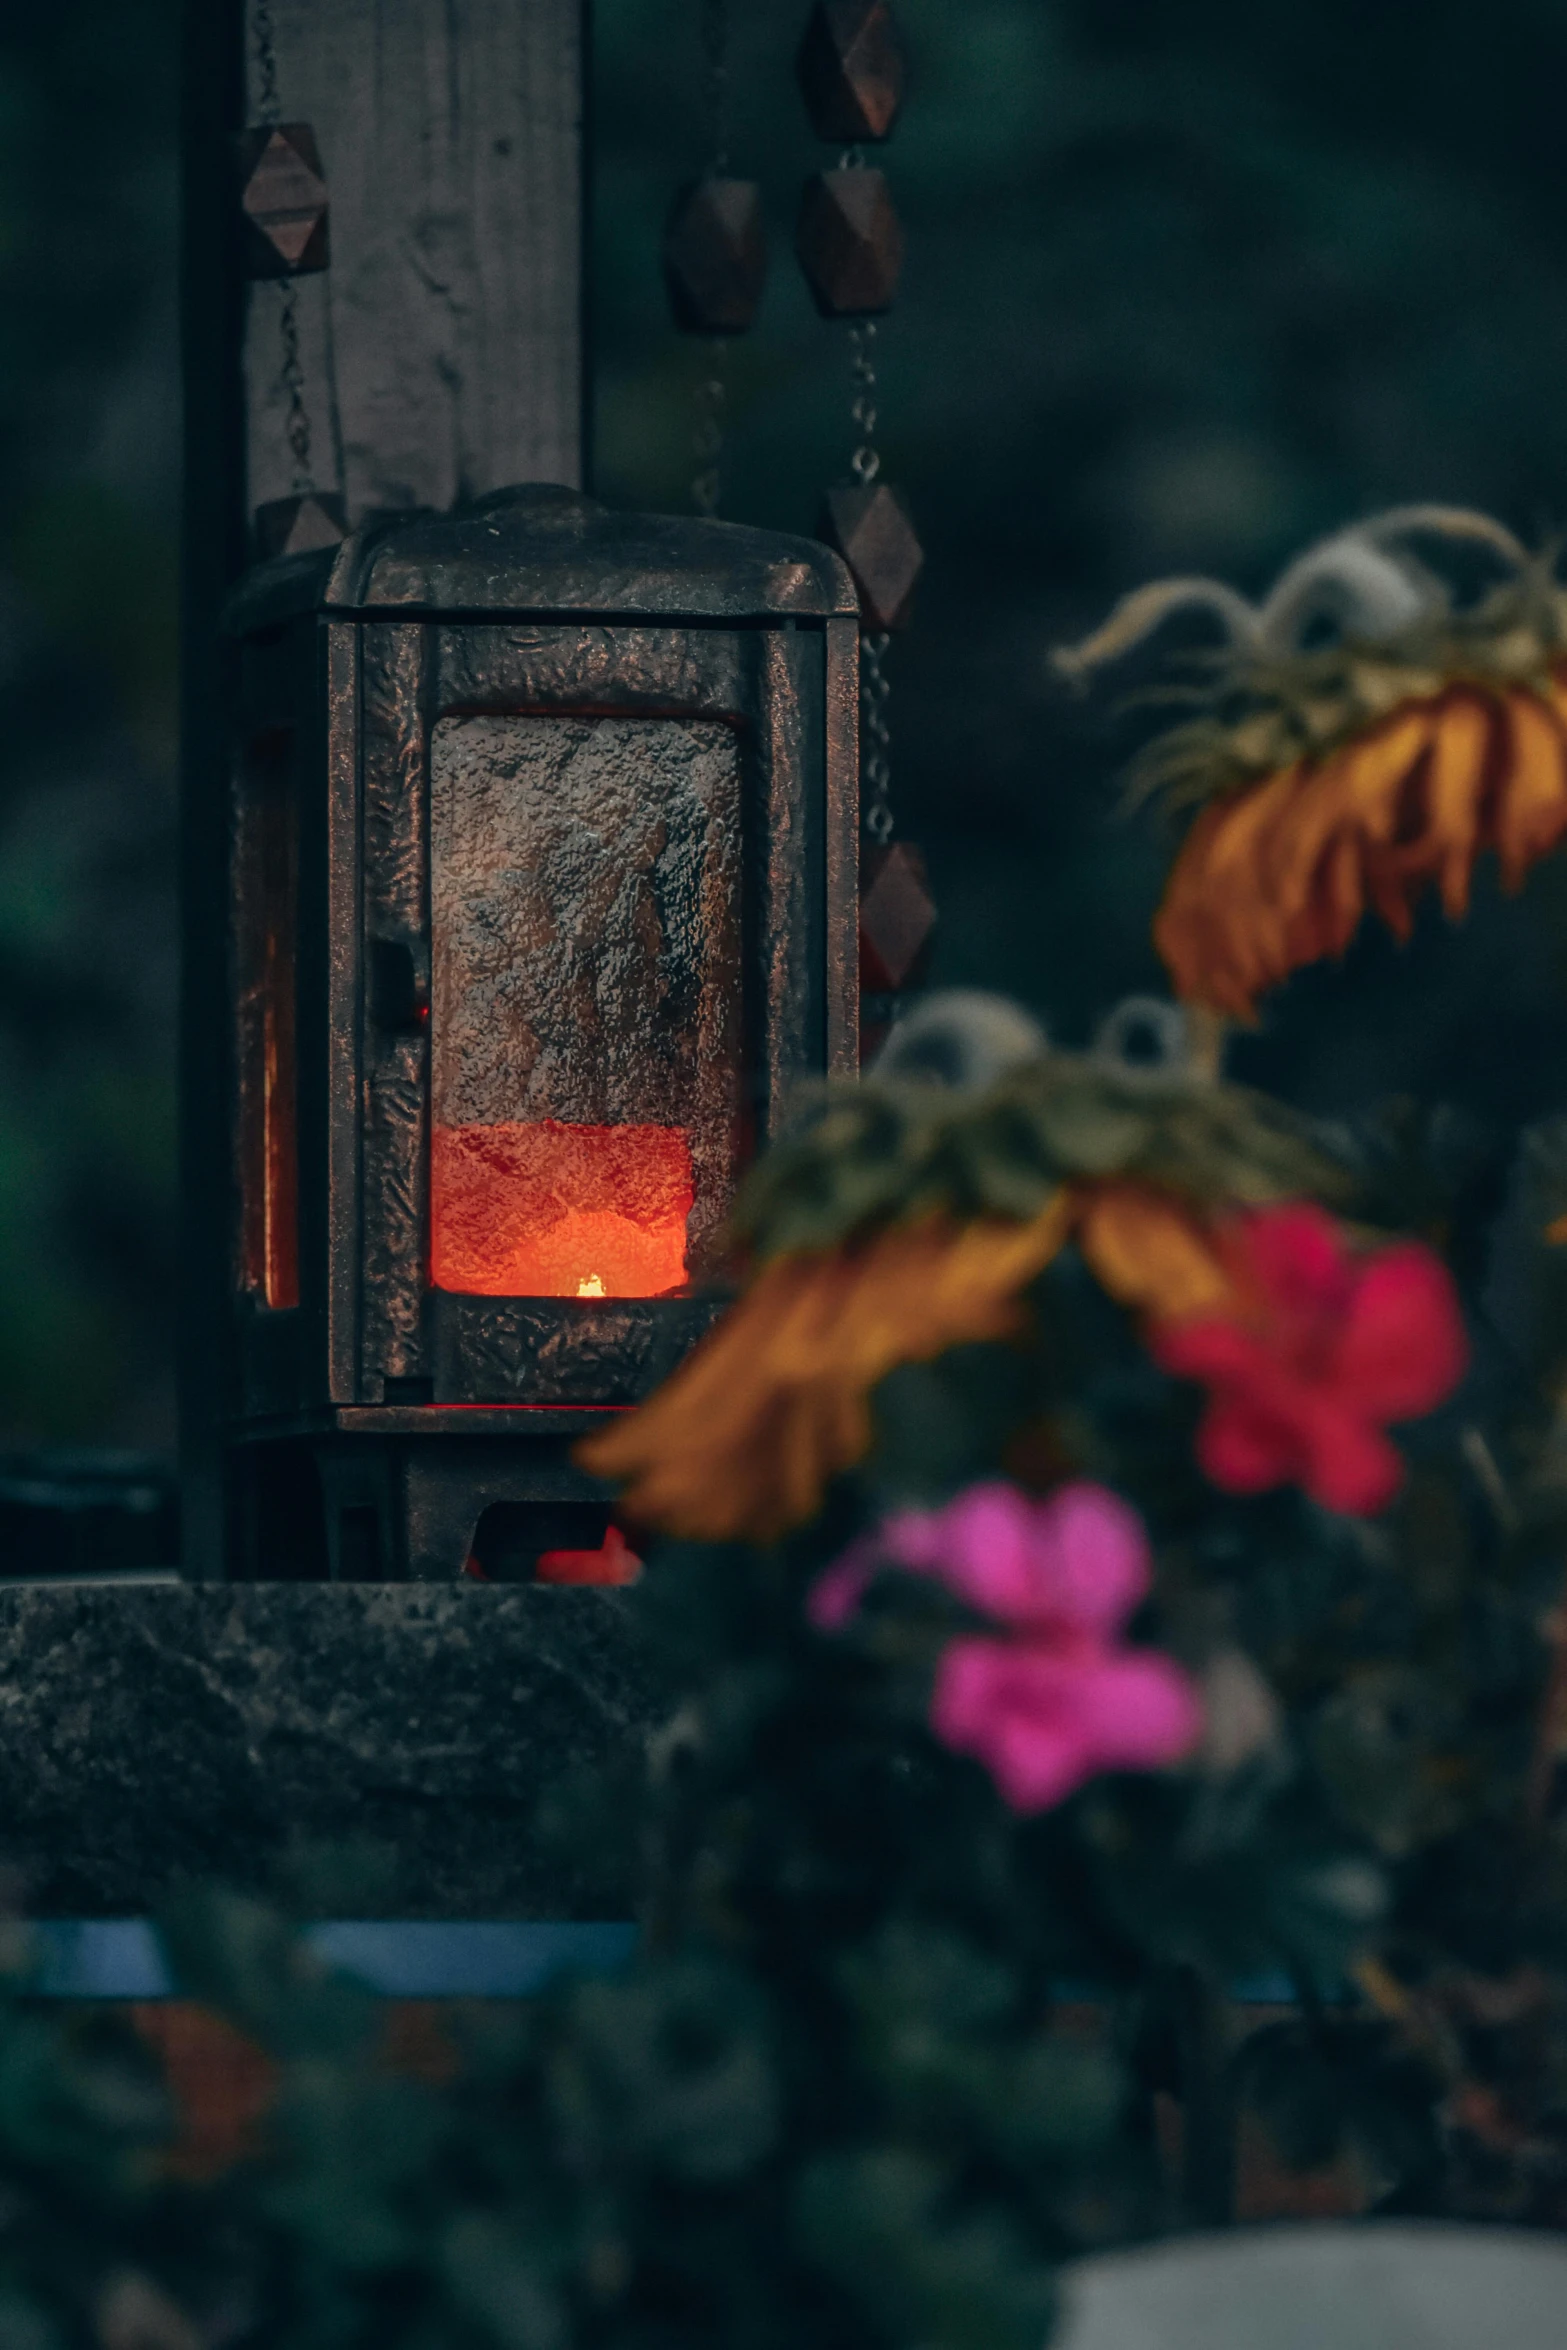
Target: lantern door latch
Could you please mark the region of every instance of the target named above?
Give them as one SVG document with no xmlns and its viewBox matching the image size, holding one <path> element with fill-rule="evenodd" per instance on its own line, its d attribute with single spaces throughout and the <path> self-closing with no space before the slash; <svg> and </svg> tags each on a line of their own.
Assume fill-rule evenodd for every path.
<svg viewBox="0 0 1567 2350">
<path fill-rule="evenodd" d="M 430 990 L 427 950 L 404 941 L 373 937 L 369 943 L 368 972 L 368 998 L 370 1017 L 376 1026 L 391 1033 L 413 1033 L 423 1028 L 429 1020 Z"/>
</svg>

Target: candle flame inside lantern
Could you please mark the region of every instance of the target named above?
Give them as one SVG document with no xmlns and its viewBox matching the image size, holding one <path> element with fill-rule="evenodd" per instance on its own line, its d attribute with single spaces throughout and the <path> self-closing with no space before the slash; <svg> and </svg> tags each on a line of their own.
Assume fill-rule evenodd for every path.
<svg viewBox="0 0 1567 2350">
<path fill-rule="evenodd" d="M 648 1297 L 679 1288 L 686 1279 L 686 1224 L 695 1196 L 689 1137 L 683 1129 L 649 1125 L 595 1126 L 546 1121 L 434 1127 L 431 1160 L 432 1279 L 440 1290 L 487 1296 Z"/>
</svg>

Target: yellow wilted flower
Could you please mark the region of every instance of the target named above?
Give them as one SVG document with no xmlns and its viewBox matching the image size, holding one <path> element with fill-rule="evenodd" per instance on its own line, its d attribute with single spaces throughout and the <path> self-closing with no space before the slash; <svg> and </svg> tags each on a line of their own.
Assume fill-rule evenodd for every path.
<svg viewBox="0 0 1567 2350">
<path fill-rule="evenodd" d="M 747 1291 L 681 1368 L 635 1415 L 580 1446 L 577 1458 L 594 1474 L 624 1483 L 624 1504 L 635 1517 L 666 1532 L 701 1540 L 772 1540 L 813 1516 L 829 1480 L 866 1456 L 872 1440 L 870 1393 L 896 1364 L 928 1360 L 955 1344 L 1008 1337 L 1020 1326 L 1020 1294 L 1076 1231 L 1085 1259 L 1111 1295 L 1161 1320 L 1188 1317 L 1222 1304 L 1230 1287 L 1197 1214 L 1151 1185 L 1113 1181 L 1062 1188 L 1033 1220 L 923 1218 L 831 1251 L 789 1253 L 765 1264 Z"/>
<path fill-rule="evenodd" d="M 1060 1192 L 1037 1217 L 1023 1223 L 991 1218 L 961 1224 L 941 1214 L 880 1231 L 853 1247 L 774 1258 L 672 1378 L 632 1417 L 580 1446 L 577 1457 L 593 1474 L 625 1483 L 624 1503 L 635 1517 L 664 1531 L 695 1539 L 769 1541 L 813 1516 L 828 1481 L 863 1457 L 872 1442 L 869 1394 L 895 1364 L 926 1360 L 959 1343 L 1005 1337 L 1019 1326 L 1019 1293 L 1054 1257 L 1070 1233 L 1073 1203 Z"/>
<path fill-rule="evenodd" d="M 1082 1192 L 1076 1241 L 1092 1272 L 1111 1296 L 1157 1321 L 1181 1321 L 1224 1311 L 1233 1303 L 1234 1286 L 1205 1224 L 1185 1205 L 1145 1184 L 1113 1183 Z"/>
<path fill-rule="evenodd" d="M 1433 886 L 1452 919 L 1466 913 L 1476 860 L 1493 851 L 1508 889 L 1567 835 L 1567 590 L 1498 523 L 1461 509 L 1404 508 L 1334 535 L 1292 563 L 1255 607 L 1218 581 L 1172 580 L 1137 591 L 1088 642 L 1058 660 L 1075 677 L 1122 655 L 1180 609 L 1201 608 L 1220 623 L 1227 643 L 1213 666 L 1208 711 L 1152 743 L 1141 764 L 1145 782 L 1203 804 L 1171 870 L 1153 934 L 1181 997 L 1215 1011 L 1248 1019 L 1260 993 L 1303 965 L 1344 951 L 1368 909 L 1406 939 L 1420 894 Z M 1484 549 L 1506 574 L 1494 590 L 1465 606 L 1407 543 L 1422 539 Z"/>
<path fill-rule="evenodd" d="M 1404 939 L 1411 932 L 1415 900 L 1434 883 L 1450 918 L 1466 913 L 1475 861 L 1488 849 L 1497 852 L 1505 887 L 1518 888 L 1530 866 L 1567 836 L 1567 695 L 1519 687 L 1505 693 L 1460 685 L 1402 708 L 1325 759 L 1305 759 L 1204 808 L 1176 859 L 1154 927 L 1155 942 L 1181 996 L 1241 1017 L 1250 1016 L 1258 994 L 1304 964 L 1344 952 L 1369 905 Z"/>
</svg>

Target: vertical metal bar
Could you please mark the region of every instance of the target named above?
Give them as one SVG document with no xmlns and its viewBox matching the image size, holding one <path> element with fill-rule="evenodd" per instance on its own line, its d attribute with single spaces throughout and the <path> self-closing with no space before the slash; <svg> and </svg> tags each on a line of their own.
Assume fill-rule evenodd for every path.
<svg viewBox="0 0 1567 2350">
<path fill-rule="evenodd" d="M 754 993 L 757 1141 L 763 1144 L 777 1132 L 791 1087 L 812 1063 L 809 1029 L 809 973 L 804 951 L 808 927 L 807 841 L 808 815 L 803 796 L 802 718 L 797 637 L 780 629 L 756 630 L 756 811 L 751 959 L 757 980 Z"/>
<path fill-rule="evenodd" d="M 358 901 L 360 858 L 359 756 L 359 628 L 351 622 L 325 623 L 326 729 L 326 1044 L 326 1345 L 328 1394 L 335 1404 L 351 1403 L 357 1393 L 360 1137 L 358 1066 L 361 1007 Z"/>
<path fill-rule="evenodd" d="M 858 879 L 859 805 L 859 632 L 857 619 L 839 618 L 826 622 L 825 908 L 826 1065 L 829 1076 L 857 1074 L 859 1058 Z"/>
<path fill-rule="evenodd" d="M 364 1088 L 359 1393 L 367 1403 L 384 1401 L 384 1381 L 429 1377 L 423 1322 L 428 1260 L 429 1038 L 428 1023 L 413 1032 L 384 1028 L 367 1007 L 361 1026 Z M 377 943 L 405 950 L 429 1001 L 428 746 L 432 632 L 421 624 L 370 624 L 362 630 L 363 886 L 364 953 L 368 959 Z"/>
</svg>

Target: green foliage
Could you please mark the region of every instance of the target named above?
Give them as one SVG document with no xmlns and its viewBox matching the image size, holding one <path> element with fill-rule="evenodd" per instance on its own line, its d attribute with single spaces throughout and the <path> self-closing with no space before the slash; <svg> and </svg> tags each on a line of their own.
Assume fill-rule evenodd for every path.
<svg viewBox="0 0 1567 2350">
<path fill-rule="evenodd" d="M 1342 1198 L 1350 1180 L 1287 1109 L 1262 1095 L 1194 1084 L 1184 1075 L 1145 1074 L 1106 1057 L 1053 1054 L 1002 1078 L 977 1101 L 929 1084 L 847 1086 L 822 1097 L 815 1113 L 772 1150 L 746 1187 L 735 1222 L 737 1233 L 763 1256 L 834 1245 L 859 1228 L 942 1209 L 958 1216 L 1035 1216 L 1065 1183 L 1113 1176 L 1155 1182 L 1200 1203 L 1217 1198 L 1259 1204 L 1304 1194 Z"/>
<path fill-rule="evenodd" d="M 948 1184 L 972 1213 L 999 1133 L 1014 1166 L 1152 1165 L 1254 1196 L 1306 1165 L 1366 1200 L 1404 1197 L 1423 1225 L 1493 1236 L 1460 1248 L 1481 1357 L 1466 1393 L 1409 1441 L 1406 1489 L 1375 1523 L 1334 1518 L 1289 1489 L 1249 1500 L 1215 1491 L 1195 1465 L 1193 1396 L 1155 1368 L 1138 1329 L 1068 1249 L 1035 1283 L 1025 1334 L 894 1371 L 875 1396 L 875 1447 L 832 1491 L 820 1521 L 776 1548 L 665 1545 L 637 1599 L 681 1698 L 638 1786 L 555 1793 L 554 1833 L 613 1837 L 640 1869 L 641 1947 L 619 1973 L 558 1984 L 507 2012 L 448 2017 L 444 2062 L 415 2075 L 388 2062 L 375 2001 L 311 1957 L 285 1909 L 205 1890 L 176 1904 L 163 1927 L 179 1978 L 271 2055 L 277 2094 L 251 2151 L 214 2182 L 181 2181 L 145 2059 L 107 2022 L 59 2024 L 14 1997 L 0 2008 L 0 2209 L 26 2215 L 0 2242 L 0 2286 L 42 2343 L 86 2350 L 114 2293 L 152 2294 L 177 2350 L 787 2350 L 1039 2350 L 1065 2258 L 1235 2211 L 1249 2143 L 1372 2209 L 1567 2225 L 1567 1817 L 1557 1797 L 1567 1715 L 1545 1625 L 1560 1600 L 1564 1541 L 1553 1342 L 1512 1317 L 1557 1198 L 1556 1132 L 1525 1137 L 1513 1176 L 1483 1182 L 1443 1122 L 1395 1117 L 1323 1140 L 1248 1098 L 1127 1084 L 1058 1059 L 982 1095 L 863 1094 L 827 1110 L 758 1180 L 755 1229 L 842 1184 L 859 1220 L 873 1164 L 883 1216 Z M 1179 1769 L 1094 1776 L 1053 1808 L 1021 1814 L 930 1726 L 937 1662 L 976 1618 L 935 1578 L 881 1571 L 841 1630 L 814 1629 L 805 1600 L 821 1570 L 887 1509 L 940 1503 L 983 1477 L 1047 1490 L 1074 1473 L 1103 1479 L 1142 1512 L 1158 1570 L 1132 1636 L 1178 1657 L 1203 1690 L 1206 1741 Z"/>
<path fill-rule="evenodd" d="M 5 711 L 0 757 L 0 1443 L 49 1437 L 164 1443 L 172 1437 L 175 913 L 173 775 L 176 727 L 176 560 L 179 433 L 174 279 L 178 12 L 167 0 L 76 0 L 60 11 L 10 11 L 0 34 L 0 679 Z"/>
</svg>

